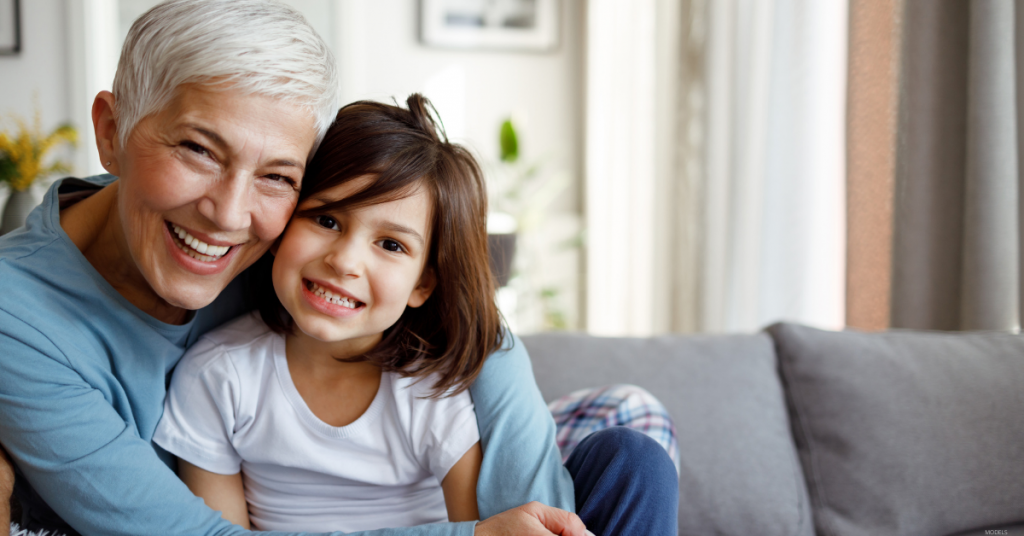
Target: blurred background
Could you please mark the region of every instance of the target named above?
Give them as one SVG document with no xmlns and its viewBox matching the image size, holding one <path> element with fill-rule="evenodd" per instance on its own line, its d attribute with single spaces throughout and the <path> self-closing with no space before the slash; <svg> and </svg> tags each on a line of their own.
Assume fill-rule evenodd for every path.
<svg viewBox="0 0 1024 536">
<path fill-rule="evenodd" d="M 435 103 L 450 138 L 471 148 L 486 171 L 491 198 L 493 245 L 506 255 L 499 304 L 515 331 L 582 330 L 601 335 L 752 331 L 783 319 L 828 328 L 1018 329 L 1020 305 L 1017 126 L 1017 54 L 1022 16 L 1010 0 L 931 2 L 923 0 L 325 0 L 291 0 L 332 47 L 340 67 L 343 99 L 404 100 L 409 93 L 422 92 Z M 43 135 L 66 123 L 78 129 L 78 147 L 56 147 L 50 158 L 66 160 L 72 175 L 100 174 L 88 113 L 95 93 L 110 87 L 120 47 L 132 21 L 156 0 L 0 0 L 0 129 L 14 133 L 13 114 L 30 121 L 38 112 Z M 38 196 L 57 172 L 29 188 Z M 0 208 L 13 188 L 0 189 Z"/>
</svg>

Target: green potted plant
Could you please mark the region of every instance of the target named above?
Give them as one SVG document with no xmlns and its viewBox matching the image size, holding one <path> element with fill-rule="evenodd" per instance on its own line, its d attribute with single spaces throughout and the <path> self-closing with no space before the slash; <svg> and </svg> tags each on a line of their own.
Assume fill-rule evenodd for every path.
<svg viewBox="0 0 1024 536">
<path fill-rule="evenodd" d="M 0 225 L 0 235 L 23 225 L 29 213 L 38 203 L 38 198 L 32 193 L 32 186 L 40 178 L 57 173 L 68 173 L 71 167 L 64 161 L 60 160 L 47 164 L 46 157 L 53 148 L 63 144 L 75 145 L 77 141 L 77 131 L 69 124 L 63 124 L 44 136 L 41 126 L 41 118 L 38 110 L 31 127 L 20 117 L 14 116 L 13 119 L 17 126 L 16 132 L 0 131 L 0 182 L 8 187 L 10 194 L 4 207 L 2 221 Z"/>
</svg>

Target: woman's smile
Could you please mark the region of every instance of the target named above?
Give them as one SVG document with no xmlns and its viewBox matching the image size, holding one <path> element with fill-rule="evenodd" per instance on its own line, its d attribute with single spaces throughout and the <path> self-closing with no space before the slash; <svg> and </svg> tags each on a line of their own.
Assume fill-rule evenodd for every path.
<svg viewBox="0 0 1024 536">
<path fill-rule="evenodd" d="M 207 262 L 215 261 L 226 255 L 235 244 L 218 245 L 214 240 L 205 241 L 195 236 L 190 232 L 179 226 L 167 221 L 168 227 L 172 234 L 177 236 L 179 247 L 195 259 Z"/>
</svg>

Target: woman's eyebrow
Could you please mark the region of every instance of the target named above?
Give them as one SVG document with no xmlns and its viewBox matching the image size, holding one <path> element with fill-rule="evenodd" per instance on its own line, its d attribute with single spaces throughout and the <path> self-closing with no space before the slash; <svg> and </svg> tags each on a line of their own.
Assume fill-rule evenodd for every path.
<svg viewBox="0 0 1024 536">
<path fill-rule="evenodd" d="M 225 149 L 228 144 L 220 135 L 213 131 L 193 123 L 186 123 L 184 126 L 199 133 L 210 140 L 213 143 Z M 305 164 L 301 162 L 297 162 L 287 159 L 276 159 L 267 163 L 264 165 L 275 167 L 296 167 L 300 172 L 305 170 Z"/>
<path fill-rule="evenodd" d="M 217 133 L 193 123 L 186 123 L 184 126 L 201 134 L 206 137 L 215 144 L 223 147 L 227 146 L 226 141 Z"/>
</svg>

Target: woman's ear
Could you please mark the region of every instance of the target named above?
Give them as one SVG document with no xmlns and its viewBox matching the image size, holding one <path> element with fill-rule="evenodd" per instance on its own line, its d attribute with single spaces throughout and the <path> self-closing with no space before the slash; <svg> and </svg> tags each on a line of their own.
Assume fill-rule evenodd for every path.
<svg viewBox="0 0 1024 536">
<path fill-rule="evenodd" d="M 412 292 L 407 303 L 408 307 L 418 308 L 429 298 L 436 286 L 436 278 L 433 267 L 425 267 L 416 288 Z"/>
<path fill-rule="evenodd" d="M 101 91 L 94 100 L 92 108 L 92 118 L 98 153 L 102 164 L 107 172 L 116 176 L 120 176 L 119 163 L 117 157 L 119 146 L 115 116 L 115 96 L 109 91 Z"/>
</svg>

